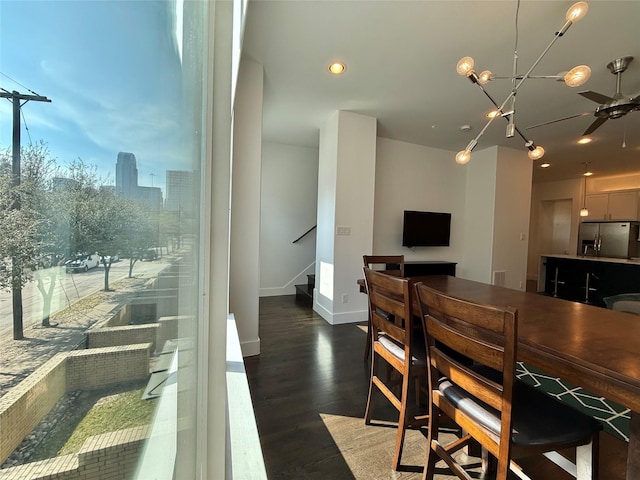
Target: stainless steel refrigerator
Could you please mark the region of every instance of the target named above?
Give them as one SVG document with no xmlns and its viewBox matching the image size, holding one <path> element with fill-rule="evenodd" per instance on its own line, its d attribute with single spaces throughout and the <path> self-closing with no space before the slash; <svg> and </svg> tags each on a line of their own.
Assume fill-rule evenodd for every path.
<svg viewBox="0 0 640 480">
<path fill-rule="evenodd" d="M 582 222 L 579 230 L 578 255 L 609 257 L 612 258 L 629 258 L 638 256 L 638 242 L 640 222 L 618 221 L 613 221 L 609 222 Z"/>
</svg>

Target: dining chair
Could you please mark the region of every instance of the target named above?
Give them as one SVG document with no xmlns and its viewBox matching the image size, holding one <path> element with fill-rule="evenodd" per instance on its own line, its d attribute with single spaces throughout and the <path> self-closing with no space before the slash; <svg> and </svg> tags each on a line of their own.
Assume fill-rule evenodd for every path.
<svg viewBox="0 0 640 480">
<path fill-rule="evenodd" d="M 609 309 L 640 315 L 640 293 L 625 293 L 602 298 L 608 310 Z"/>
<path fill-rule="evenodd" d="M 378 271 L 383 271 L 387 274 L 402 277 L 404 277 L 404 255 L 388 255 L 384 256 L 376 255 L 364 255 L 363 258 L 364 262 L 364 266 Z M 372 338 L 371 333 L 371 316 L 369 311 L 368 316 L 364 360 L 367 361 L 370 355 Z"/>
<path fill-rule="evenodd" d="M 454 459 L 453 454 L 474 440 L 483 447 L 483 467 L 490 461 L 497 462 L 496 480 L 506 480 L 509 469 L 520 478 L 530 479 L 512 459 L 542 454 L 580 480 L 596 480 L 598 476 L 598 441 L 601 424 L 593 418 L 528 385 L 515 379 L 515 365 L 517 357 L 517 309 L 479 304 L 446 295 L 419 282 L 415 287 L 421 309 L 428 363 L 428 382 L 431 395 L 426 461 L 423 480 L 434 479 L 436 461 L 442 459 L 458 478 L 470 480 L 471 476 Z M 440 444 L 440 414 L 454 420 L 464 433 L 462 437 L 446 445 Z M 473 360 L 472 365 L 461 363 L 444 351 L 442 345 Z M 555 451 L 576 447 L 575 465 Z"/>
<path fill-rule="evenodd" d="M 416 379 L 420 378 L 426 383 L 426 363 L 424 353 L 424 342 L 422 338 L 414 338 L 413 317 L 411 310 L 411 297 L 408 279 L 390 275 L 364 267 L 364 272 L 371 314 L 372 352 L 371 369 L 368 398 L 365 415 L 365 424 L 371 424 L 374 399 L 376 392 L 381 392 L 399 412 L 398 427 L 392 464 L 392 469 L 397 470 L 400 464 L 406 428 L 423 426 L 428 423 L 428 417 L 416 415 L 420 396 L 416 393 L 415 397 L 409 395 L 412 382 L 416 385 Z M 382 365 L 390 368 L 395 375 L 380 376 Z M 415 398 L 415 402 L 411 401 L 410 397 Z"/>
</svg>

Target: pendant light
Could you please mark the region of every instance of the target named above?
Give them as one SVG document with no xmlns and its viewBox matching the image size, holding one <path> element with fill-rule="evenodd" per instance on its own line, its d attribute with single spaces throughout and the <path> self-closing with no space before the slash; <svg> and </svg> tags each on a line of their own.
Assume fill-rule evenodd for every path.
<svg viewBox="0 0 640 480">
<path fill-rule="evenodd" d="M 584 187 L 583 202 L 583 206 L 579 213 L 580 217 L 588 217 L 589 213 L 589 212 L 586 206 L 586 183 L 587 177 L 592 175 L 592 172 L 588 171 L 588 162 L 584 162 L 585 168 L 585 170 L 583 174 L 584 178 Z"/>
</svg>

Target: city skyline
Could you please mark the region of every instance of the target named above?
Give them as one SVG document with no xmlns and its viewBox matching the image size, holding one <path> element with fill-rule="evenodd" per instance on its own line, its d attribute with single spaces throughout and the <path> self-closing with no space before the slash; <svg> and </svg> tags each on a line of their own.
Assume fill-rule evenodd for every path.
<svg viewBox="0 0 640 480">
<path fill-rule="evenodd" d="M 173 1 L 80 2 L 63 0 L 54 2 L 26 0 L 19 2 L 0 2 L 0 88 L 9 92 L 14 90 L 24 94 L 36 93 L 49 98 L 51 102 L 26 102 L 21 111 L 21 128 L 22 146 L 43 141 L 59 165 L 64 166 L 80 158 L 87 164 L 96 166 L 103 183 L 115 185 L 114 165 L 119 152 L 133 152 L 137 158 L 140 185 L 160 187 L 166 195 L 166 170 L 190 170 L 191 166 L 184 158 L 180 127 L 181 99 L 182 94 L 179 45 L 173 25 Z M 0 146 L 3 150 L 11 147 L 12 135 L 11 102 L 0 98 Z"/>
</svg>

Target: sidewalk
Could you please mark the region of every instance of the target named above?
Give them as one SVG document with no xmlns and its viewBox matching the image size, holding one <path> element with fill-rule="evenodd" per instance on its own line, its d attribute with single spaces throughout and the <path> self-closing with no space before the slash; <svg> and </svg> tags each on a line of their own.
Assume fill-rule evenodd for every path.
<svg viewBox="0 0 640 480">
<path fill-rule="evenodd" d="M 137 276 L 118 281 L 111 286 L 116 291 L 108 292 L 100 291 L 82 299 L 68 308 L 52 316 L 51 323 L 58 326 L 47 328 L 35 325 L 24 329 L 24 340 L 13 340 L 11 332 L 0 338 L 0 397 L 4 396 L 10 388 L 19 383 L 46 361 L 59 352 L 70 351 L 82 346 L 85 341 L 84 332 L 95 324 L 108 319 L 139 290 L 143 289 L 146 284 L 158 274 Z"/>
</svg>

